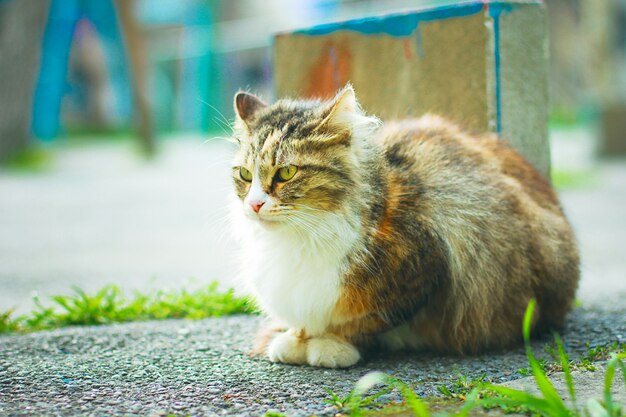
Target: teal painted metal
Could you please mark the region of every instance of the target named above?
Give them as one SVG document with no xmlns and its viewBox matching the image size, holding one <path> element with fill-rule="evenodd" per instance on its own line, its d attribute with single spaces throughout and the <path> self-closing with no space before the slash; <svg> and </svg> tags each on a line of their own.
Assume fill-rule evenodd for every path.
<svg viewBox="0 0 626 417">
<path fill-rule="evenodd" d="M 488 10 L 491 16 L 498 16 L 504 12 L 508 12 L 521 5 L 531 3 L 541 3 L 541 1 L 532 1 L 524 3 L 514 3 L 502 1 L 476 1 L 464 3 L 447 5 L 414 11 L 350 20 L 319 25 L 304 29 L 294 31 L 293 34 L 297 34 L 313 36 L 322 36 L 341 31 L 352 31 L 367 35 L 388 35 L 394 37 L 404 37 L 411 36 L 417 28 L 420 22 L 427 22 L 469 16 Z"/>
</svg>

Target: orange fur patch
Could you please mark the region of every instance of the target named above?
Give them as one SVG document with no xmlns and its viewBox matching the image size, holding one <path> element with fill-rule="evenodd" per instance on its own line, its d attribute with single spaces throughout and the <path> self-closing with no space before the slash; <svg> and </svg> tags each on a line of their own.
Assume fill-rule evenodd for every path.
<svg viewBox="0 0 626 417">
<path fill-rule="evenodd" d="M 392 218 L 398 206 L 400 199 L 400 195 L 403 190 L 402 186 L 393 175 L 389 175 L 389 180 L 387 186 L 386 204 L 384 214 L 376 232 L 376 239 L 385 240 L 391 238 L 393 234 Z"/>
</svg>

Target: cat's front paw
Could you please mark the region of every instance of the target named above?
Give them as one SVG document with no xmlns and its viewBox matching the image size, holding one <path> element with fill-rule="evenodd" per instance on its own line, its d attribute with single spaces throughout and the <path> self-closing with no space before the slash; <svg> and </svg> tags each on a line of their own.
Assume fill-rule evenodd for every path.
<svg viewBox="0 0 626 417">
<path fill-rule="evenodd" d="M 292 364 L 303 364 L 307 363 L 307 346 L 306 341 L 298 337 L 292 332 L 292 331 L 289 331 L 279 334 L 273 338 L 268 347 L 267 351 L 270 361 Z"/>
<path fill-rule="evenodd" d="M 330 368 L 342 368 L 351 366 L 357 363 L 360 359 L 360 355 L 357 349 L 352 345 L 333 336 L 323 336 L 310 339 L 308 343 L 307 355 L 306 360 L 309 365 L 314 366 Z"/>
</svg>

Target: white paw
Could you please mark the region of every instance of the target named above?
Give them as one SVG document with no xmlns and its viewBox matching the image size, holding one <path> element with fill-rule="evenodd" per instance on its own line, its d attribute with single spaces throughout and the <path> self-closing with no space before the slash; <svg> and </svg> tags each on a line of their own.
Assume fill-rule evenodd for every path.
<svg viewBox="0 0 626 417">
<path fill-rule="evenodd" d="M 303 364 L 307 361 L 306 356 L 307 348 L 306 341 L 303 341 L 291 332 L 287 330 L 287 332 L 278 334 L 270 343 L 267 350 L 269 359 L 273 362 L 279 362 L 291 364 Z"/>
<path fill-rule="evenodd" d="M 342 368 L 351 366 L 358 362 L 360 358 L 359 352 L 353 345 L 334 337 L 327 336 L 310 339 L 308 343 L 307 357 L 306 359 L 309 365 L 314 366 L 330 368 Z"/>
</svg>

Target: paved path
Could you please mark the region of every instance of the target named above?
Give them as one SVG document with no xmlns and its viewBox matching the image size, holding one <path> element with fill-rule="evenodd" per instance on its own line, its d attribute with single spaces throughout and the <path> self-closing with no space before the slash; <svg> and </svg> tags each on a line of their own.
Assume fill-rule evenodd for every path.
<svg viewBox="0 0 626 417">
<path fill-rule="evenodd" d="M 147 416 L 171 413 L 178 415 L 219 415 L 240 416 L 259 415 L 269 410 L 277 410 L 294 416 L 331 415 L 337 410 L 322 401 L 328 397 L 325 387 L 345 396 L 358 379 L 372 369 L 387 372 L 414 384 L 416 392 L 423 396 L 437 395 L 436 386 L 452 383 L 459 372 L 475 377 L 486 371 L 489 380 L 500 382 L 521 378 L 517 369 L 528 366 L 522 348 L 501 354 L 465 358 L 420 354 L 374 357 L 348 370 L 330 370 L 276 364 L 248 357 L 252 337 L 259 323 L 258 317 L 231 317 L 198 321 L 175 320 L 96 327 L 70 328 L 24 335 L 0 336 L 0 416 L 62 415 L 67 416 Z M 572 315 L 564 334 L 564 340 L 574 355 L 586 350 L 585 343 L 600 344 L 614 342 L 626 343 L 626 309 L 612 312 L 578 311 Z M 535 350 L 542 353 L 546 340 L 535 342 Z M 397 399 L 396 393 L 389 397 Z"/>
<path fill-rule="evenodd" d="M 217 279 L 230 286 L 236 269 L 233 254 L 236 248 L 225 227 L 230 146 L 222 141 L 203 142 L 199 137 L 187 140 L 183 138 L 164 143 L 163 151 L 155 161 L 146 162 L 139 157 L 129 144 L 115 142 L 53 150 L 54 164 L 47 172 L 36 174 L 17 174 L 0 170 L 0 312 L 15 306 L 21 313 L 32 309 L 31 297 L 35 292 L 43 296 L 68 293 L 73 284 L 92 292 L 106 284 L 115 283 L 128 290 L 202 285 Z"/>
</svg>

